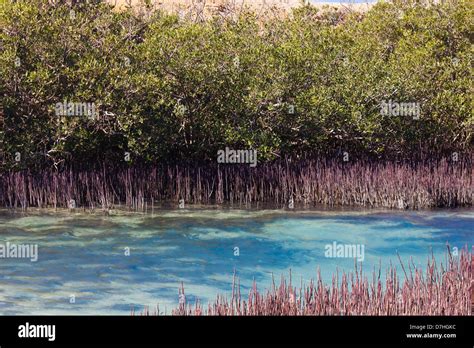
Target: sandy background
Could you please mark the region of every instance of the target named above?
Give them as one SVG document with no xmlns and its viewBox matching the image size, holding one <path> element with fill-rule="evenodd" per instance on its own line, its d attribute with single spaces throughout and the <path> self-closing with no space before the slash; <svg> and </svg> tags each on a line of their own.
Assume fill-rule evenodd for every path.
<svg viewBox="0 0 474 348">
<path fill-rule="evenodd" d="M 198 10 L 216 10 L 220 8 L 226 7 L 230 8 L 235 7 L 237 10 L 243 6 L 247 6 L 258 11 L 263 11 L 272 9 L 284 11 L 290 10 L 301 5 L 300 0 L 149 0 L 150 6 L 153 8 L 159 8 L 171 12 L 178 12 L 181 10 L 189 10 L 190 8 L 194 8 Z M 364 11 L 371 7 L 370 3 L 333 2 L 313 1 L 312 4 L 318 7 L 328 6 L 339 7 L 349 7 L 355 10 L 359 10 Z M 129 6 L 136 7 L 143 6 L 143 0 L 107 0 L 112 4 L 120 8 Z"/>
</svg>

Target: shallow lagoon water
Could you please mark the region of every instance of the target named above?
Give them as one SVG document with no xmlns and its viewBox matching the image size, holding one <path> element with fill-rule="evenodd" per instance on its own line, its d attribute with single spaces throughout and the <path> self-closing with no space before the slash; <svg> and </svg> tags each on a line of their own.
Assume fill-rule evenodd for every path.
<svg viewBox="0 0 474 348">
<path fill-rule="evenodd" d="M 403 276 L 396 252 L 407 262 L 411 256 L 415 265 L 424 268 L 431 251 L 440 262 L 445 260 L 446 242 L 459 249 L 465 246 L 471 247 L 474 241 L 474 214 L 473 210 L 407 212 L 387 211 L 315 211 L 192 209 L 188 210 L 160 210 L 149 213 L 131 213 L 115 212 L 110 215 L 45 211 L 27 213 L 0 211 L 0 243 L 38 244 L 38 260 L 6 258 L 0 259 L 0 314 L 100 314 L 104 315 L 117 314 L 129 315 L 132 307 L 138 312 L 146 305 L 152 308 L 159 304 L 160 312 L 168 313 L 178 304 L 178 287 L 184 282 L 187 300 L 193 302 L 198 297 L 204 304 L 219 294 L 230 294 L 234 269 L 240 280 L 242 293 L 246 294 L 254 278 L 261 290 L 271 285 L 273 274 L 277 283 L 281 274 L 288 276 L 290 268 L 294 284 L 307 283 L 314 277 L 319 266 L 324 280 L 328 282 L 336 271 L 353 271 L 354 258 L 325 258 L 325 246 L 331 243 L 364 245 L 363 269 L 367 274 L 381 265 L 382 270 L 392 262 Z M 235 247 L 239 247 L 239 256 L 235 255 Z M 76 300 L 71 304 L 71 294 Z"/>
</svg>

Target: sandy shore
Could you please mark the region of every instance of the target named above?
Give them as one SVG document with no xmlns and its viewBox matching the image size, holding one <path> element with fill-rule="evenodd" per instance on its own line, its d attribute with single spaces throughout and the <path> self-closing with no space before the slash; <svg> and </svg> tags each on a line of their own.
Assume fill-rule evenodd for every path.
<svg viewBox="0 0 474 348">
<path fill-rule="evenodd" d="M 148 0 L 149 7 L 156 9 L 162 9 L 169 12 L 178 12 L 182 10 L 188 10 L 193 8 L 197 10 L 211 11 L 226 8 L 234 8 L 238 10 L 243 7 L 248 7 L 257 11 L 278 10 L 285 12 L 302 5 L 300 0 Z M 312 4 L 317 7 L 322 7 L 329 6 L 338 8 L 343 7 L 349 8 L 360 11 L 366 11 L 371 7 L 371 3 L 332 2 L 322 1 L 313 1 Z M 137 7 L 143 6 L 145 0 L 107 0 L 112 4 L 120 8 L 124 8 L 128 6 Z"/>
</svg>

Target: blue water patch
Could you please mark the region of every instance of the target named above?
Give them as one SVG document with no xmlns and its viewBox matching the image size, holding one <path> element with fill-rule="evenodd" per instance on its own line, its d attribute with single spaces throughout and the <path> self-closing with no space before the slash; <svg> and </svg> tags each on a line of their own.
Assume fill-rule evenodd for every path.
<svg viewBox="0 0 474 348">
<path fill-rule="evenodd" d="M 0 314 L 118 314 L 129 315 L 132 307 L 138 312 L 145 304 L 152 309 L 159 304 L 160 311 L 169 313 L 178 303 L 178 289 L 183 282 L 187 301 L 193 302 L 198 299 L 204 303 L 215 298 L 217 294 L 230 295 L 234 271 L 240 282 L 242 293 L 246 295 L 255 279 L 260 290 L 271 288 L 272 276 L 277 284 L 281 275 L 289 276 L 290 269 L 294 284 L 306 283 L 316 276 L 318 268 L 324 280 L 329 282 L 335 272 L 352 271 L 358 256 L 328 257 L 327 250 L 339 245 L 363 247 L 363 260 L 359 259 L 366 274 L 380 267 L 385 268 L 391 263 L 400 267 L 398 257 L 407 262 L 411 259 L 417 267 L 424 268 L 431 252 L 441 261 L 445 260 L 446 242 L 454 250 L 472 246 L 474 238 L 473 229 L 474 215 L 473 211 L 433 211 L 415 212 L 345 211 L 221 210 L 190 209 L 183 211 L 155 211 L 151 214 L 113 212 L 109 215 L 47 211 L 24 213 L 0 211 L 0 245 L 38 245 L 38 259 L 35 263 L 26 258 L 0 258 Z"/>
</svg>

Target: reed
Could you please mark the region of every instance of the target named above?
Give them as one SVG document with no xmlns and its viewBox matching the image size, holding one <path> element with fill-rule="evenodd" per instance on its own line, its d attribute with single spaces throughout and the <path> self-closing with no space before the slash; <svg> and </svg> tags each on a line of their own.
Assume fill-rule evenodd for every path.
<svg viewBox="0 0 474 348">
<path fill-rule="evenodd" d="M 473 269 L 474 261 L 473 254 L 466 246 L 455 258 L 447 247 L 447 265 L 438 264 L 432 254 L 428 259 L 425 272 L 415 266 L 412 261 L 408 264 L 410 272 L 403 275 L 404 280 L 400 282 L 396 267 L 392 264 L 385 272 L 385 279 L 381 280 L 381 270 L 374 270 L 368 278 L 356 263 L 354 272 L 333 275 L 331 285 L 324 284 L 318 269 L 316 281 L 311 280 L 309 284 L 298 287 L 293 286 L 290 273 L 289 283 L 283 276 L 278 286 L 273 285 L 267 292 L 260 292 L 255 281 L 246 298 L 241 295 L 240 285 L 236 285 L 235 274 L 232 289 L 232 297 L 229 299 L 223 296 L 219 296 L 205 307 L 198 301 L 193 304 L 186 302 L 183 285 L 178 292 L 184 300 L 172 311 L 172 315 L 218 315 L 251 316 L 349 315 L 472 315 L 470 292 L 473 288 Z M 148 308 L 141 315 L 160 314 L 159 310 L 152 312 Z"/>
<path fill-rule="evenodd" d="M 446 160 L 424 164 L 353 162 L 346 163 L 327 160 L 304 160 L 298 161 L 282 160 L 276 162 L 261 164 L 254 168 L 245 165 L 161 166 L 133 167 L 118 169 L 102 169 L 80 171 L 71 169 L 59 171 L 50 169 L 35 173 L 29 170 L 3 172 L 0 176 L 0 206 L 24 210 L 30 207 L 69 207 L 72 200 L 76 207 L 110 209 L 122 204 L 132 210 L 142 210 L 158 202 L 177 202 L 182 199 L 188 204 L 250 204 L 262 202 L 285 206 L 292 200 L 296 204 L 309 205 L 377 207 L 404 209 L 415 209 L 439 207 L 455 207 L 472 206 L 472 165 L 468 162 L 450 162 Z"/>
</svg>

